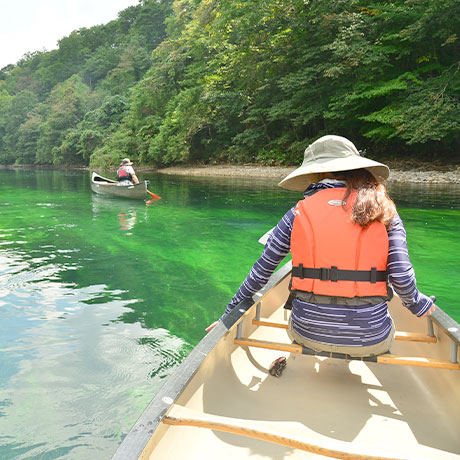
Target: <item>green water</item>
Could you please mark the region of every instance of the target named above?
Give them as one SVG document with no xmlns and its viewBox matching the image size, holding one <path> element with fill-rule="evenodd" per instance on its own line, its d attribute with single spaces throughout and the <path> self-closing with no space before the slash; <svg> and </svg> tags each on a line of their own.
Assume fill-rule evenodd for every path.
<svg viewBox="0 0 460 460">
<path fill-rule="evenodd" d="M 272 181 L 173 177 L 157 175 L 139 174 L 151 181 L 149 188 L 164 199 L 151 204 L 92 195 L 88 172 L 0 170 L 0 459 L 109 459 L 133 423 L 173 369 L 205 334 L 204 327 L 219 317 L 263 247 L 256 242 L 299 198 L 299 194 L 279 189 Z M 456 295 L 460 280 L 458 261 L 460 256 L 460 187 L 394 187 L 390 188 L 407 229 L 409 247 L 419 286 L 425 293 L 437 295 L 439 306 L 460 321 L 460 308 Z"/>
</svg>

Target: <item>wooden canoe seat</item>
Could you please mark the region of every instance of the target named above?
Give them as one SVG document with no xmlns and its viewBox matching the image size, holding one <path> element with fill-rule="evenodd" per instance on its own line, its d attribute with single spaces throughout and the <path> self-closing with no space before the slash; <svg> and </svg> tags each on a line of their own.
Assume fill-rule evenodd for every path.
<svg viewBox="0 0 460 460">
<path fill-rule="evenodd" d="M 361 445 L 328 437 L 315 432 L 299 422 L 283 421 L 269 421 L 242 419 L 216 415 L 200 412 L 178 405 L 173 405 L 162 421 L 165 425 L 196 427 L 240 435 L 274 443 L 288 447 L 305 451 L 324 456 L 349 460 L 408 459 L 408 453 L 385 448 L 376 448 L 375 446 Z M 438 459 L 449 458 L 442 451 L 426 451 L 423 447 L 418 458 L 431 459 Z"/>
<path fill-rule="evenodd" d="M 457 362 L 453 362 L 420 357 L 410 357 L 393 355 L 388 353 L 371 357 L 352 357 L 348 354 L 328 352 L 318 352 L 303 346 L 293 343 L 288 344 L 247 338 L 235 338 L 234 343 L 241 346 L 245 346 L 275 350 L 291 353 L 330 358 L 352 360 L 356 360 L 386 364 L 393 364 L 413 366 L 454 370 L 460 370 L 460 364 Z"/>
<path fill-rule="evenodd" d="M 407 332 L 395 331 L 395 340 L 420 342 L 429 343 L 437 343 L 437 339 L 436 336 L 431 336 L 424 334 L 411 332 Z M 252 324 L 260 326 L 273 327 L 275 328 L 288 329 L 288 324 L 282 323 L 277 323 L 265 321 L 261 320 L 253 319 Z"/>
</svg>

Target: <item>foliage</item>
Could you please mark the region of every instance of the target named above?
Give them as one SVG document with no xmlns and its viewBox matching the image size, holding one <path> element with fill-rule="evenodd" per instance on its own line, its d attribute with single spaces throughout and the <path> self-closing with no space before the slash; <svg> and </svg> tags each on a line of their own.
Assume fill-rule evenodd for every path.
<svg viewBox="0 0 460 460">
<path fill-rule="evenodd" d="M 457 0 L 417 0 L 411 1 L 353 0 L 140 0 L 138 4 L 120 12 L 117 19 L 106 24 L 77 30 L 60 40 L 58 50 L 28 53 L 16 64 L 0 69 L 0 163 L 87 164 L 102 166 L 118 165 L 121 157 L 131 156 L 140 164 L 159 165 L 187 162 L 254 162 L 266 164 L 294 164 L 298 162 L 306 145 L 323 134 L 334 133 L 350 137 L 362 148 L 375 152 L 397 151 L 415 155 L 433 151 L 438 155 L 456 155 L 458 150 L 460 72 L 459 68 L 458 5 Z"/>
</svg>

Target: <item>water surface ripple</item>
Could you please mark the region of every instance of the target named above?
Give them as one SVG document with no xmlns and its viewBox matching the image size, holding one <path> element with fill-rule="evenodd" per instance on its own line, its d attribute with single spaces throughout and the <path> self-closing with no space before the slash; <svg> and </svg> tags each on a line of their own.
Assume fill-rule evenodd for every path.
<svg viewBox="0 0 460 460">
<path fill-rule="evenodd" d="M 174 368 L 203 336 L 205 327 L 219 316 L 263 248 L 256 242 L 300 198 L 298 194 L 280 189 L 271 180 L 192 178 L 139 174 L 150 181 L 150 189 L 164 198 L 148 206 L 143 202 L 96 196 L 91 193 L 88 172 L 0 170 L 0 459 L 109 459 L 131 426 Z M 420 288 L 428 294 L 437 294 L 439 304 L 458 320 L 460 315 L 455 289 L 459 284 L 460 186 L 403 186 L 395 183 L 390 189 L 407 228 L 409 248 Z"/>
</svg>

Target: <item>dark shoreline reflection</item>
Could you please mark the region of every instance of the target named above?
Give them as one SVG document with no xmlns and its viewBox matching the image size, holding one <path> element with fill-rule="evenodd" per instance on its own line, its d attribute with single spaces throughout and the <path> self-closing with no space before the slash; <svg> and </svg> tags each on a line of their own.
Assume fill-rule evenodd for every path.
<svg viewBox="0 0 460 460">
<path fill-rule="evenodd" d="M 443 184 L 421 183 L 389 183 L 389 191 L 390 195 L 395 201 L 398 206 L 426 209 L 426 208 L 455 209 L 460 209 L 460 184 Z"/>
</svg>

